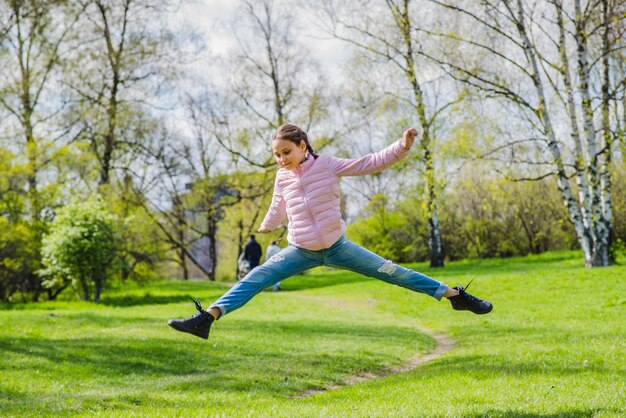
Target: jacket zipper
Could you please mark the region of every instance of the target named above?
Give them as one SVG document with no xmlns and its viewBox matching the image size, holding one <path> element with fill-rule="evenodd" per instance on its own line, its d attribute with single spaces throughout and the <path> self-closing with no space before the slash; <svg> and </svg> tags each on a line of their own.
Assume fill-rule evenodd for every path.
<svg viewBox="0 0 626 418">
<path fill-rule="evenodd" d="M 302 172 L 301 167 L 298 167 L 298 183 L 302 193 L 305 206 L 309 215 L 310 216 L 316 233 L 319 241 L 321 244 L 322 249 L 326 247 L 317 223 L 314 216 L 312 211 L 310 208 L 307 195 L 304 187 L 302 183 Z"/>
</svg>

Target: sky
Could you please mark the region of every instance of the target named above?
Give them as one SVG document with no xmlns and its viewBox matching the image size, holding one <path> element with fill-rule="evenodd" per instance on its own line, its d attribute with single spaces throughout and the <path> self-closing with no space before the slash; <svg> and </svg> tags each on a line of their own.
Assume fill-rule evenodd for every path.
<svg viewBox="0 0 626 418">
<path fill-rule="evenodd" d="M 181 13 L 184 19 L 194 25 L 201 34 L 211 51 L 215 53 L 226 52 L 233 44 L 233 39 L 224 31 L 232 22 L 236 22 L 237 9 L 239 4 L 238 0 L 196 0 L 194 1 L 184 1 L 181 7 Z M 306 15 L 306 10 L 299 14 L 306 21 L 312 22 L 303 31 L 302 41 L 309 48 L 312 55 L 321 65 L 327 76 L 336 81 L 342 78 L 342 65 L 350 55 L 349 47 L 343 42 L 333 38 L 329 35 L 323 33 L 314 23 L 315 17 Z"/>
</svg>

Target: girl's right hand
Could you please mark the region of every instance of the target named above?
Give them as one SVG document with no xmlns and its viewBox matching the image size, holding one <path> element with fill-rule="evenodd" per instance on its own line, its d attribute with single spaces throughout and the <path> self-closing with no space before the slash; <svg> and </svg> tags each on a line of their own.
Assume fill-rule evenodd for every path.
<svg viewBox="0 0 626 418">
<path fill-rule="evenodd" d="M 257 232 L 261 233 L 265 233 L 272 232 L 268 229 L 263 227 L 259 227 L 259 230 L 258 228 Z"/>
</svg>

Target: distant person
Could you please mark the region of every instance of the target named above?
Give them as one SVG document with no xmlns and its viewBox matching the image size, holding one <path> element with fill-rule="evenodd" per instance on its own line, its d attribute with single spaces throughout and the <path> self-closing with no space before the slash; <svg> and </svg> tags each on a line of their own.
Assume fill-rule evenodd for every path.
<svg viewBox="0 0 626 418">
<path fill-rule="evenodd" d="M 282 125 L 272 135 L 272 148 L 276 161 L 281 166 L 276 175 L 272 201 L 269 209 L 258 231 L 263 233 L 271 231 L 279 227 L 286 215 L 288 219 L 288 237 L 290 245 L 263 265 L 253 270 L 242 280 L 237 283 L 205 311 L 198 302 L 194 300 L 198 313 L 185 320 L 171 320 L 167 323 L 175 329 L 207 339 L 213 321 L 243 306 L 262 290 L 303 271 L 323 265 L 349 270 L 418 292 L 424 293 L 438 300 L 446 296 L 455 310 L 468 310 L 476 314 L 487 314 L 494 308 L 490 302 L 478 298 L 466 292 L 467 286 L 450 287 L 425 275 L 393 263 L 346 239 L 345 235 L 346 225 L 341 217 L 339 185 L 342 176 L 360 176 L 383 171 L 407 156 L 418 134 L 414 128 L 407 129 L 401 139 L 382 150 L 356 159 L 345 159 L 327 155 L 318 156 L 311 146 L 305 132 L 293 125 Z"/>
<path fill-rule="evenodd" d="M 250 235 L 249 240 L 245 247 L 244 252 L 244 259 L 248 261 L 249 265 L 249 269 L 250 271 L 259 265 L 262 253 L 262 249 L 260 244 L 255 240 L 255 235 Z"/>
<path fill-rule="evenodd" d="M 266 250 L 266 262 L 270 261 L 270 259 L 281 251 L 281 248 L 278 246 L 276 241 L 272 241 Z M 274 284 L 272 288 L 274 292 L 282 289 L 280 285 L 281 283 L 280 281 L 275 284 Z"/>
</svg>

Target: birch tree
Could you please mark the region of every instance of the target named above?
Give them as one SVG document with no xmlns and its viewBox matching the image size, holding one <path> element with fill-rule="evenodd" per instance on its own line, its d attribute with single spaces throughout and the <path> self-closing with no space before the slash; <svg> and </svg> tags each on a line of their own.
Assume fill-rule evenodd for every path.
<svg viewBox="0 0 626 418">
<path fill-rule="evenodd" d="M 436 31 L 428 31 L 448 49 L 428 56 L 451 72 L 453 77 L 473 87 L 487 99 L 493 99 L 510 109 L 516 109 L 515 117 L 522 129 L 508 134 L 513 138 L 488 153 L 492 157 L 497 156 L 516 168 L 513 178 L 524 179 L 554 177 L 583 251 L 587 267 L 610 264 L 609 253 L 612 225 L 610 166 L 614 150 L 613 139 L 618 121 L 610 114 L 619 107 L 613 94 L 621 81 L 615 78 L 614 56 L 621 48 L 615 37 L 615 29 L 624 17 L 622 4 L 612 1 L 591 1 L 583 4 L 580 0 L 564 3 L 559 0 L 531 4 L 525 1 L 487 1 L 470 5 L 463 2 L 430 0 L 457 21 L 453 29 L 444 24 Z"/>
</svg>

